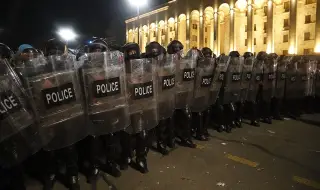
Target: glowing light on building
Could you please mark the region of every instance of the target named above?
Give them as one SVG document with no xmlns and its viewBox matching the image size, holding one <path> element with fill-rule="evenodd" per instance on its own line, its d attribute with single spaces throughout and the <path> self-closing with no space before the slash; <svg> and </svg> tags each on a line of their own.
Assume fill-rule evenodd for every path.
<svg viewBox="0 0 320 190">
<path fill-rule="evenodd" d="M 290 46 L 288 52 L 290 54 L 295 54 L 295 50 L 294 46 Z"/>
<path fill-rule="evenodd" d="M 246 10 L 247 6 L 247 1 L 245 0 L 238 0 L 235 4 L 236 8 L 240 10 L 242 12 L 244 12 Z"/>
<path fill-rule="evenodd" d="M 272 51 L 271 44 L 268 44 L 267 47 L 266 53 L 270 54 L 268 53 L 274 53 Z"/>
<path fill-rule="evenodd" d="M 265 1 L 266 0 L 254 0 L 254 3 L 257 8 L 260 8 L 264 5 Z"/>
<path fill-rule="evenodd" d="M 315 54 L 316 53 L 320 53 L 320 44 L 319 45 L 318 43 L 314 49 Z"/>
</svg>

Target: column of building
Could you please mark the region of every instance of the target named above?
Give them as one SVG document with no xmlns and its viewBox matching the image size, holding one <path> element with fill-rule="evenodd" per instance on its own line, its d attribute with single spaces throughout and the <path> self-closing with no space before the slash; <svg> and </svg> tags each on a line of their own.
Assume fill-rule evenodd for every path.
<svg viewBox="0 0 320 190">
<path fill-rule="evenodd" d="M 297 42 L 296 31 L 297 13 L 297 1 L 299 0 L 290 0 L 290 16 L 289 21 L 290 19 L 289 37 L 289 46 L 288 53 L 291 54 L 296 54 L 297 52 Z"/>
</svg>

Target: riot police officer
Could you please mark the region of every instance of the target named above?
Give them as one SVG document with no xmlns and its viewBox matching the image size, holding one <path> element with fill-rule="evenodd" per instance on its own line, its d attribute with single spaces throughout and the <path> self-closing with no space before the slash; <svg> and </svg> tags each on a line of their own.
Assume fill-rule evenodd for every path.
<svg viewBox="0 0 320 190">
<path fill-rule="evenodd" d="M 248 101 L 249 116 L 251 121 L 251 125 L 259 127 L 260 125 L 260 116 L 258 104 L 260 104 L 260 103 L 262 99 L 261 94 L 262 96 L 262 90 L 263 70 L 263 63 L 265 59 L 266 53 L 259 53 L 254 61 L 252 72 L 252 78 L 250 82 L 247 99 Z"/>
<path fill-rule="evenodd" d="M 213 69 L 212 67 L 211 79 L 209 76 L 208 79 L 210 84 L 209 87 L 209 98 L 207 104 L 208 104 L 207 109 L 204 113 L 204 119 L 205 119 L 203 127 L 203 132 L 204 136 L 208 138 L 210 135 L 208 131 L 208 128 L 211 122 L 212 118 L 212 107 L 214 103 L 212 99 L 214 98 L 210 96 L 212 95 L 211 91 L 211 86 L 213 82 L 214 73 L 213 73 L 216 66 L 215 60 L 216 56 L 209 47 L 203 47 L 201 51 L 205 60 L 211 62 Z"/>
<path fill-rule="evenodd" d="M 130 140 L 129 136 L 134 137 L 136 144 L 136 163 L 138 168 L 141 173 L 148 173 L 147 156 L 150 145 L 148 135 L 149 130 L 154 129 L 158 125 L 157 94 L 157 78 L 155 70 L 156 65 L 154 58 L 141 58 L 139 45 L 135 43 L 129 43 L 123 46 L 123 50 L 125 59 L 125 65 L 127 84 L 128 87 L 127 94 L 129 105 L 131 124 L 127 131 L 128 135 L 121 138 L 127 138 L 121 140 Z M 132 156 L 130 145 L 131 141 L 126 141 L 125 143 L 122 160 L 125 162 L 121 164 L 127 165 L 131 162 Z"/>
<path fill-rule="evenodd" d="M 0 43 L 0 79 L 1 107 L 0 105 L 1 115 L 0 150 L 0 189 L 25 190 L 22 168 L 22 162 L 26 160 L 30 156 L 38 151 L 45 143 L 41 138 L 38 128 L 35 122 L 35 116 L 31 105 L 18 77 L 9 63 L 13 56 L 13 52 L 7 45 Z"/>
<path fill-rule="evenodd" d="M 250 52 L 245 52 L 243 56 L 244 60 L 244 62 L 242 66 L 241 83 L 240 101 L 237 104 L 237 120 L 240 124 L 241 123 L 244 115 L 244 113 L 249 104 L 249 107 L 251 103 L 252 102 L 247 100 L 249 87 L 250 86 L 250 82 L 252 79 L 252 73 L 254 58 L 252 53 Z"/>
<path fill-rule="evenodd" d="M 282 115 L 281 116 L 282 105 L 284 97 L 285 90 L 286 70 L 286 66 L 290 60 L 290 57 L 285 56 L 281 55 L 277 60 L 278 65 L 277 63 L 276 78 L 276 84 L 274 96 L 272 99 L 271 104 L 271 108 L 273 119 L 279 120 L 283 120 L 284 119 Z M 274 58 L 276 58 L 276 56 L 278 55 L 274 54 Z"/>
<path fill-rule="evenodd" d="M 83 50 L 85 54 L 78 56 L 82 66 L 81 67 L 80 72 L 83 89 L 83 93 L 85 94 L 86 107 L 88 116 L 91 122 L 91 135 L 82 143 L 86 146 L 90 153 L 89 160 L 90 164 L 89 181 L 96 180 L 99 171 L 100 165 L 103 170 L 116 177 L 120 177 L 121 173 L 117 166 L 116 161 L 119 145 L 117 133 L 129 126 L 129 111 L 125 96 L 126 87 L 124 79 L 124 65 L 122 53 L 118 51 L 108 51 L 107 43 L 102 39 L 97 39 L 92 40 L 84 46 Z M 99 160 L 99 146 L 102 140 L 106 159 L 105 164 L 101 164 Z M 83 157 L 85 157 L 87 151 L 83 152 Z"/>
<path fill-rule="evenodd" d="M 241 72 L 243 61 L 243 59 L 237 51 L 234 51 L 230 52 L 229 57 L 225 59 L 228 63 L 228 69 L 226 75 L 226 79 L 223 88 L 224 93 L 222 98 L 223 102 L 226 119 L 225 122 L 227 132 L 231 132 L 231 129 L 237 126 L 240 127 L 242 123 L 238 123 L 236 120 L 236 104 L 240 99 L 241 85 L 240 87 L 241 81 Z"/>
<path fill-rule="evenodd" d="M 156 128 L 157 145 L 157 149 L 161 154 L 166 155 L 169 153 L 167 146 L 170 148 L 175 148 L 175 142 L 173 114 L 175 109 L 175 67 L 174 56 L 165 54 L 165 48 L 161 46 L 158 42 L 150 42 L 146 47 L 146 58 L 153 58 L 157 65 L 158 89 L 158 100 L 159 120 L 159 124 Z"/>
<path fill-rule="evenodd" d="M 208 110 L 210 94 L 210 89 L 212 82 L 212 77 L 214 66 L 214 61 L 209 57 L 208 59 L 208 53 L 210 56 L 210 48 L 206 53 L 206 59 L 203 55 L 201 50 L 196 49 L 192 49 L 187 53 L 187 57 L 194 56 L 196 55 L 195 59 L 196 63 L 194 85 L 193 99 L 190 107 L 192 112 L 193 120 L 193 128 L 195 132 L 196 139 L 203 141 L 208 141 L 208 133 L 206 129 L 206 125 L 207 125 L 205 116 Z M 207 133 L 207 135 L 204 134 Z"/>
<path fill-rule="evenodd" d="M 183 46 L 181 42 L 174 39 L 167 47 L 167 53 L 170 55 L 174 54 L 174 56 L 176 63 L 176 75 L 175 79 L 176 85 L 176 92 L 175 97 L 176 95 L 175 101 L 176 99 L 175 108 L 176 108 L 174 117 L 176 130 L 176 134 L 180 141 L 182 145 L 192 148 L 196 147 L 192 140 L 191 128 L 192 122 L 192 114 L 190 109 L 190 105 L 192 101 L 194 86 L 194 75 L 196 63 L 192 58 L 188 59 L 183 59 L 182 54 Z"/>
<path fill-rule="evenodd" d="M 262 121 L 269 124 L 272 124 L 272 120 L 271 107 L 270 109 L 271 104 L 271 100 L 274 96 L 275 87 L 276 83 L 276 79 L 277 59 L 276 61 L 277 56 L 274 54 L 270 54 L 268 55 L 264 52 L 259 52 L 259 54 L 263 54 L 264 61 L 263 62 L 263 81 L 261 86 L 262 88 L 261 96 L 262 96 L 259 107 Z"/>
<path fill-rule="evenodd" d="M 77 72 L 75 68 L 75 56 L 67 54 L 67 48 L 64 43 L 56 39 L 50 39 L 45 44 L 44 52 L 45 58 L 35 59 L 19 63 L 18 70 L 20 70 L 28 93 L 36 107 L 37 113 L 37 122 L 39 122 L 40 128 L 48 131 L 54 137 L 44 148 L 44 158 L 43 175 L 44 189 L 53 189 L 54 183 L 56 179 L 56 175 L 59 170 L 58 159 L 65 161 L 66 165 L 66 176 L 68 180 L 68 185 L 69 189 L 79 189 L 78 178 L 78 155 L 74 144 L 87 136 L 88 132 L 86 119 L 84 115 L 84 108 L 81 90 L 78 79 Z"/>
</svg>

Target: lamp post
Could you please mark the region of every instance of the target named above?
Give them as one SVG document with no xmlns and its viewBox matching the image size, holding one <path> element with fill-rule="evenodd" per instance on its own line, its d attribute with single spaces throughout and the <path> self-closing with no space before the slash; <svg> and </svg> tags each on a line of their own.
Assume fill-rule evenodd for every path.
<svg viewBox="0 0 320 190">
<path fill-rule="evenodd" d="M 147 0 L 129 0 L 129 1 L 132 6 L 136 6 L 137 10 L 137 14 L 138 28 L 138 43 L 140 46 L 140 27 L 139 29 L 140 25 L 140 7 L 145 5 L 147 4 Z"/>
<path fill-rule="evenodd" d="M 69 28 L 60 28 L 57 32 L 57 33 L 60 37 L 61 38 L 68 44 L 69 41 L 74 41 L 78 36 L 74 31 L 73 29 Z"/>
</svg>

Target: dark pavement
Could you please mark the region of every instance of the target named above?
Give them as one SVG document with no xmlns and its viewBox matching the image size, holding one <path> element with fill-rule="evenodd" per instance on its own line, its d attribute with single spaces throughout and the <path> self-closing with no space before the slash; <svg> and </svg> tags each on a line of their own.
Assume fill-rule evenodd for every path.
<svg viewBox="0 0 320 190">
<path fill-rule="evenodd" d="M 124 171 L 122 176 L 118 180 L 106 175 L 104 176 L 117 188 L 110 188 L 102 177 L 95 186 L 86 183 L 85 177 L 81 176 L 81 189 L 86 190 L 92 189 L 105 190 L 111 189 L 126 190 L 142 190 L 146 189 L 153 190 L 210 190 L 217 189 L 240 190 L 305 190 L 320 189 L 320 127 L 313 125 L 304 123 L 300 121 L 287 120 L 285 121 L 274 121 L 273 125 L 263 124 L 258 128 L 244 124 L 243 128 L 234 130 L 232 134 L 222 133 L 220 134 L 215 131 L 210 131 L 212 136 L 210 141 L 206 142 L 200 142 L 196 141 L 198 148 L 194 149 L 179 147 L 168 156 L 164 157 L 157 153 L 152 151 L 149 154 L 149 165 L 150 173 L 143 175 L 131 168 L 127 171 Z M 34 181 L 28 181 L 29 190 L 39 190 L 43 187 Z M 61 190 L 66 189 L 63 185 L 57 183 L 54 189 Z"/>
</svg>

